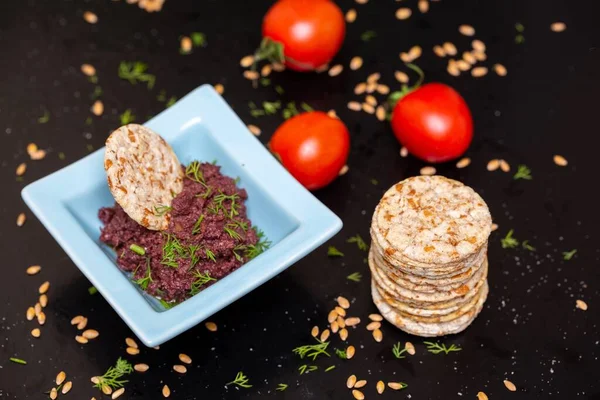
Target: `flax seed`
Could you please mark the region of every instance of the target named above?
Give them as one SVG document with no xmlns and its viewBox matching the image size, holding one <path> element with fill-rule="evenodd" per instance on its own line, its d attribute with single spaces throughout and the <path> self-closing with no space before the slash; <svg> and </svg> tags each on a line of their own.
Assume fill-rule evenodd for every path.
<svg viewBox="0 0 600 400">
<path fill-rule="evenodd" d="M 354 388 L 361 388 L 365 386 L 366 386 L 367 382 L 366 380 L 359 380 L 355 383 Z"/>
<path fill-rule="evenodd" d="M 34 275 L 40 272 L 41 270 L 41 266 L 39 265 L 32 265 L 26 269 L 26 273 L 29 275 Z"/>
<path fill-rule="evenodd" d="M 337 322 L 339 327 L 341 328 L 345 328 L 346 324 L 345 326 L 345 319 L 341 317 L 338 317 L 336 321 Z"/>
<path fill-rule="evenodd" d="M 357 400 L 364 400 L 365 398 L 364 394 L 360 391 L 356 389 L 353 389 L 352 392 L 353 397 Z"/>
<path fill-rule="evenodd" d="M 390 389 L 397 390 L 403 389 L 405 386 L 405 385 L 399 382 L 388 382 L 388 386 Z"/>
<path fill-rule="evenodd" d="M 488 396 L 483 392 L 478 392 L 477 395 L 478 400 L 488 400 Z"/>
<path fill-rule="evenodd" d="M 39 338 L 41 335 L 41 330 L 39 328 L 35 328 L 31 331 L 31 335 L 36 338 Z"/>
<path fill-rule="evenodd" d="M 95 377 L 91 377 L 90 380 L 92 383 L 97 384 L 100 382 L 99 377 L 97 376 L 93 376 Z"/>
<path fill-rule="evenodd" d="M 334 334 L 336 334 L 339 330 L 339 324 L 338 326 L 337 321 L 333 321 L 330 325 L 331 332 Z"/>
<path fill-rule="evenodd" d="M 486 45 L 480 40 L 476 39 L 472 41 L 472 47 L 475 51 L 482 52 L 484 53 L 486 50 Z"/>
<path fill-rule="evenodd" d="M 576 299 L 576 308 L 581 309 L 579 310 L 585 311 L 589 308 L 588 307 L 587 303 L 582 300 L 578 299 L 577 301 Z"/>
<path fill-rule="evenodd" d="M 214 87 L 215 91 L 221 95 L 224 93 L 224 87 L 221 83 L 214 85 Z"/>
<path fill-rule="evenodd" d="M 390 93 L 390 89 L 389 86 L 383 84 L 379 84 L 376 86 L 376 90 L 379 94 L 386 95 Z"/>
<path fill-rule="evenodd" d="M 350 359 L 354 357 L 356 350 L 354 346 L 351 345 L 347 347 L 346 352 L 347 359 Z"/>
<path fill-rule="evenodd" d="M 381 78 L 381 74 L 377 72 L 369 75 L 366 80 L 367 84 L 372 83 L 377 83 L 377 81 Z"/>
<path fill-rule="evenodd" d="M 467 71 L 471 68 L 471 64 L 470 64 L 464 60 L 460 60 L 456 61 L 456 63 L 457 68 L 461 71 Z"/>
<path fill-rule="evenodd" d="M 412 10 L 409 8 L 400 8 L 396 11 L 395 15 L 397 19 L 401 20 L 405 20 L 409 18 L 412 14 Z"/>
<path fill-rule="evenodd" d="M 477 61 L 477 60 L 474 55 L 470 52 L 465 52 L 467 51 L 463 52 L 463 60 L 467 62 L 472 65 L 474 65 Z"/>
<path fill-rule="evenodd" d="M 253 135 L 258 136 L 261 134 L 261 129 L 255 125 L 251 124 L 247 125 L 248 130 L 253 134 Z"/>
<path fill-rule="evenodd" d="M 126 343 L 128 347 L 138 348 L 139 347 L 135 340 L 129 337 L 128 336 L 125 340 L 125 344 Z"/>
<path fill-rule="evenodd" d="M 454 44 L 450 42 L 445 42 L 443 45 L 443 49 L 447 55 L 452 56 L 456 55 L 457 54 L 457 50 Z"/>
<path fill-rule="evenodd" d="M 561 32 L 565 31 L 567 27 L 565 23 L 561 22 L 553 22 L 550 27 L 553 32 Z"/>
<path fill-rule="evenodd" d="M 338 64 L 330 68 L 328 72 L 329 76 L 334 77 L 338 75 L 343 71 L 343 66 L 340 64 Z"/>
<path fill-rule="evenodd" d="M 39 290 L 38 290 L 40 294 L 43 294 L 47 292 L 50 286 L 50 283 L 47 281 L 45 281 L 41 286 L 40 284 Z"/>
<path fill-rule="evenodd" d="M 508 380 L 504 380 L 503 382 L 505 386 L 509 391 L 513 392 L 517 390 L 516 386 L 510 381 Z"/>
<path fill-rule="evenodd" d="M 350 110 L 356 111 L 360 111 L 362 108 L 361 103 L 354 101 L 352 101 L 348 103 L 347 106 Z"/>
<path fill-rule="evenodd" d="M 22 227 L 26 221 L 26 214 L 24 213 L 19 213 L 16 220 L 16 224 L 18 227 Z"/>
<path fill-rule="evenodd" d="M 367 86 L 367 84 L 363 82 L 356 85 L 354 89 L 354 93 L 357 95 L 363 94 L 366 90 Z"/>
<path fill-rule="evenodd" d="M 36 303 L 34 307 L 35 315 L 36 317 L 39 316 L 42 311 L 42 307 L 40 303 L 38 303 L 40 302 Z"/>
<path fill-rule="evenodd" d="M 57 399 L 58 395 L 57 389 L 56 388 L 52 388 L 49 394 L 50 399 L 53 400 Z"/>
<path fill-rule="evenodd" d="M 379 121 L 384 121 L 386 118 L 386 112 L 384 107 L 382 106 L 378 106 L 375 113 L 376 116 Z"/>
<path fill-rule="evenodd" d="M 88 320 L 89 319 L 85 318 L 86 317 L 82 318 L 80 322 L 78 323 L 77 328 L 79 330 L 83 330 L 87 326 Z"/>
<path fill-rule="evenodd" d="M 62 395 L 63 394 L 67 394 L 70 391 L 72 387 L 72 383 L 71 381 L 67 381 L 63 386 L 61 390 Z"/>
<path fill-rule="evenodd" d="M 354 375 L 352 375 L 347 378 L 346 386 L 350 389 L 353 388 L 357 380 L 357 377 Z"/>
<path fill-rule="evenodd" d="M 407 74 L 401 71 L 395 71 L 395 74 L 394 74 L 397 81 L 401 83 L 407 83 L 409 82 L 409 78 Z"/>
<path fill-rule="evenodd" d="M 163 397 L 168 398 L 170 396 L 171 392 L 168 386 L 166 385 L 164 385 L 162 389 L 162 393 Z"/>
<path fill-rule="evenodd" d="M 185 366 L 181 365 L 174 365 L 173 368 L 173 370 L 181 374 L 185 374 L 187 372 L 187 368 Z"/>
<path fill-rule="evenodd" d="M 140 363 L 134 365 L 134 370 L 138 372 L 146 372 L 149 368 L 148 364 Z"/>
<path fill-rule="evenodd" d="M 127 347 L 126 352 L 131 355 L 135 355 L 139 354 L 140 350 L 136 348 L 131 347 Z"/>
<path fill-rule="evenodd" d="M 244 78 L 248 79 L 249 80 L 255 80 L 259 78 L 259 73 L 255 71 L 249 70 L 245 70 L 243 73 Z"/>
<path fill-rule="evenodd" d="M 41 307 L 45 308 L 47 306 L 48 302 L 48 298 L 46 294 L 41 294 L 39 298 L 39 302 L 41 306 Z"/>
<path fill-rule="evenodd" d="M 61 385 L 66 379 L 66 374 L 64 371 L 60 371 L 57 375 L 55 379 L 55 382 L 57 385 Z"/>
<path fill-rule="evenodd" d="M 442 58 L 446 56 L 446 53 L 443 47 L 439 45 L 435 45 L 433 48 L 433 51 L 435 55 Z"/>
<path fill-rule="evenodd" d="M 504 160 L 500 160 L 500 169 L 504 172 L 509 172 L 510 170 L 510 165 Z"/>
<path fill-rule="evenodd" d="M 80 315 L 77 316 L 71 319 L 71 325 L 75 325 L 79 324 L 84 317 Z"/>
<path fill-rule="evenodd" d="M 111 399 L 116 399 L 122 395 L 125 391 L 125 388 L 121 388 L 112 393 Z"/>
<path fill-rule="evenodd" d="M 367 95 L 365 98 L 365 102 L 370 105 L 375 106 L 377 105 L 377 101 L 375 97 L 371 95 Z"/>
<path fill-rule="evenodd" d="M 470 165 L 471 161 L 471 159 L 467 157 L 465 157 L 463 158 L 457 162 L 456 167 L 459 168 L 464 168 Z"/>
<path fill-rule="evenodd" d="M 434 167 L 430 166 L 426 166 L 422 168 L 421 167 L 420 174 L 422 175 L 426 175 L 428 176 L 433 175 L 436 173 L 436 169 Z"/>
<path fill-rule="evenodd" d="M 341 330 L 340 328 L 339 335 L 341 340 L 345 342 L 348 337 L 348 332 L 346 328 L 342 328 Z"/>
<path fill-rule="evenodd" d="M 341 176 L 345 175 L 349 170 L 349 169 L 348 165 L 344 165 L 339 172 L 338 175 Z"/>
<path fill-rule="evenodd" d="M 46 157 L 46 151 L 41 149 L 30 155 L 31 160 L 40 160 Z"/>
<path fill-rule="evenodd" d="M 357 13 L 355 9 L 350 9 L 346 12 L 345 17 L 347 23 L 352 23 L 356 20 L 357 16 Z"/>
<path fill-rule="evenodd" d="M 187 53 L 191 52 L 192 48 L 192 43 L 193 45 L 191 38 L 187 36 L 183 36 L 180 41 L 180 48 L 181 52 L 186 53 Z"/>
<path fill-rule="evenodd" d="M 89 64 L 82 64 L 80 68 L 83 74 L 89 77 L 94 76 L 96 75 L 96 71 L 95 67 Z"/>
<path fill-rule="evenodd" d="M 268 64 L 265 64 L 261 69 L 261 76 L 266 77 L 270 75 L 272 71 L 272 66 Z"/>
<path fill-rule="evenodd" d="M 336 306 L 334 310 L 336 311 L 337 315 L 342 316 L 340 317 L 345 317 L 346 315 L 346 310 L 343 308 L 339 306 Z"/>
<path fill-rule="evenodd" d="M 498 169 L 500 165 L 500 160 L 498 159 L 493 159 L 488 162 L 487 167 L 486 167 L 488 171 L 494 171 Z"/>
<path fill-rule="evenodd" d="M 376 329 L 372 331 L 373 339 L 374 337 L 375 341 L 380 342 L 382 341 L 383 337 L 382 331 L 380 329 Z"/>
<path fill-rule="evenodd" d="M 408 149 L 406 147 L 402 146 L 400 150 L 400 156 L 404 158 L 408 156 Z"/>
<path fill-rule="evenodd" d="M 487 57 L 486 53 L 481 52 L 477 51 L 473 51 L 472 54 L 478 62 L 479 61 L 484 61 L 488 58 Z"/>
<path fill-rule="evenodd" d="M 383 381 L 379 380 L 376 385 L 376 389 L 379 395 L 383 393 L 385 389 L 385 385 Z"/>
<path fill-rule="evenodd" d="M 213 322 L 206 322 L 205 325 L 206 329 L 207 329 L 212 332 L 216 332 L 218 328 L 217 329 L 217 325 Z"/>
<path fill-rule="evenodd" d="M 375 314 L 371 314 L 367 317 L 372 321 L 382 322 L 383 318 L 380 314 L 373 313 Z"/>
<path fill-rule="evenodd" d="M 36 315 L 34 307 L 29 307 L 27 310 L 26 315 L 26 319 L 30 321 L 33 320 L 33 319 Z"/>
<path fill-rule="evenodd" d="M 375 92 L 376 89 L 378 85 L 377 82 L 372 82 L 367 84 L 366 91 L 367 93 L 371 93 Z"/>
<path fill-rule="evenodd" d="M 25 174 L 27 167 L 26 163 L 20 163 L 16 169 L 16 174 L 17 176 L 21 176 Z"/>
<path fill-rule="evenodd" d="M 85 13 L 84 11 L 83 17 L 86 22 L 91 24 L 95 24 L 98 22 L 98 18 L 96 14 L 90 11 L 86 11 Z"/>
<path fill-rule="evenodd" d="M 455 76 L 455 77 L 460 75 L 460 71 L 457 65 L 456 66 L 456 62 L 449 62 L 448 66 L 447 67 L 447 71 L 450 75 Z M 453 61 L 455 60 L 451 60 L 449 61 Z"/>
<path fill-rule="evenodd" d="M 345 297 L 339 296 L 337 299 L 337 301 L 338 305 L 344 309 L 348 309 L 350 307 L 350 303 Z"/>
<path fill-rule="evenodd" d="M 96 101 L 95 101 L 91 108 L 91 112 L 95 115 L 97 116 L 101 116 L 103 114 L 104 110 L 104 106 L 102 102 L 103 101 L 98 100 Z"/>
<path fill-rule="evenodd" d="M 85 330 L 82 334 L 82 336 L 88 339 L 94 339 L 98 337 L 99 336 L 99 332 L 97 330 L 91 329 L 87 329 L 89 330 Z"/>
<path fill-rule="evenodd" d="M 350 69 L 353 70 L 357 70 L 361 68 L 363 64 L 363 60 L 361 57 L 355 56 L 357 57 L 353 57 L 350 62 Z"/>
<path fill-rule="evenodd" d="M 422 54 L 422 48 L 419 46 L 413 46 L 409 51 L 408 53 L 411 58 L 411 61 L 413 61 L 419 58 Z"/>
<path fill-rule="evenodd" d="M 472 69 L 471 74 L 473 77 L 477 77 L 476 78 L 485 76 L 487 74 L 488 70 L 486 67 L 476 67 Z"/>
<path fill-rule="evenodd" d="M 402 52 L 399 54 L 399 58 L 405 63 L 409 63 L 412 61 L 413 61 L 409 53 L 407 52 Z"/>
<path fill-rule="evenodd" d="M 494 68 L 495 73 L 499 76 L 506 76 L 507 74 L 507 69 L 501 64 L 495 64 L 493 68 Z"/>
<path fill-rule="evenodd" d="M 427 13 L 429 10 L 429 2 L 426 0 L 419 0 L 418 3 L 418 8 L 421 13 Z"/>
<path fill-rule="evenodd" d="M 563 156 L 559 155 L 554 155 L 553 158 L 554 163 L 559 166 L 561 166 L 563 167 L 568 165 L 568 162 Z"/>
<path fill-rule="evenodd" d="M 76 341 L 81 344 L 85 344 L 88 343 L 88 339 L 82 336 L 77 335 L 75 338 Z"/>
<path fill-rule="evenodd" d="M 242 68 L 247 68 L 251 66 L 254 62 L 254 56 L 252 55 L 247 55 L 240 60 L 240 66 L 244 67 Z"/>
<path fill-rule="evenodd" d="M 323 330 L 320 336 L 320 341 L 323 342 L 327 341 L 330 335 L 330 333 L 329 329 L 324 329 L 326 330 Z"/>
<path fill-rule="evenodd" d="M 377 321 L 374 321 L 370 323 L 366 326 L 366 328 L 368 331 L 375 331 L 373 330 L 378 329 L 381 327 L 381 323 Z"/>
<path fill-rule="evenodd" d="M 43 325 L 44 325 L 46 320 L 46 316 L 44 312 L 40 312 L 38 316 L 37 317 L 38 324 Z"/>
<path fill-rule="evenodd" d="M 369 114 L 373 114 L 375 113 L 375 109 L 372 105 L 365 102 L 366 103 L 362 103 L 362 110 Z"/>
<path fill-rule="evenodd" d="M 365 4 L 369 1 L 367 0 L 354 0 L 357 2 L 355 3 L 361 4 Z"/>
<path fill-rule="evenodd" d="M 333 310 L 331 310 L 328 315 L 328 322 L 331 323 L 337 319 L 338 315 L 335 309 Z"/>
<path fill-rule="evenodd" d="M 475 34 L 475 30 L 472 26 L 464 24 L 462 25 L 460 25 L 458 30 L 459 30 L 460 33 L 465 36 L 472 36 Z"/>
</svg>

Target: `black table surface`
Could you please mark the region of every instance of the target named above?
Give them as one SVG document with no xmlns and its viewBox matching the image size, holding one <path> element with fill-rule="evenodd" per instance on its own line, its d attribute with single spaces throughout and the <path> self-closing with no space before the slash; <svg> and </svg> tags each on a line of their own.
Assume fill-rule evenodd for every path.
<svg viewBox="0 0 600 400">
<path fill-rule="evenodd" d="M 600 398 L 599 328 L 600 318 L 598 227 L 600 221 L 592 174 L 597 169 L 598 96 L 600 92 L 599 5 L 598 1 L 433 1 L 427 15 L 416 12 L 416 2 L 404 2 L 415 11 L 409 20 L 399 21 L 393 15 L 400 2 L 373 0 L 364 5 L 345 0 L 338 2 L 343 10 L 358 9 L 357 22 L 348 25 L 345 45 L 335 60 L 347 66 L 342 75 L 282 73 L 271 75 L 272 85 L 255 89 L 242 76 L 238 61 L 260 42 L 260 20 L 272 2 L 167 0 L 161 12 L 151 14 L 123 1 L 17 0 L 0 3 L 0 180 L 3 186 L 0 207 L 0 241 L 3 255 L 0 288 L 0 399 L 44 399 L 58 371 L 65 370 L 74 387 L 67 397 L 84 399 L 104 397 L 90 384 L 90 377 L 101 374 L 120 357 L 150 365 L 149 372 L 132 374 L 123 398 L 159 399 L 162 386 L 168 383 L 176 399 L 350 399 L 345 379 L 352 374 L 367 380 L 366 398 L 474 399 L 480 390 L 493 399 Z M 166 106 L 155 98 L 161 91 L 179 98 L 203 83 L 224 84 L 224 97 L 243 120 L 261 127 L 264 144 L 283 118 L 279 115 L 254 119 L 249 115 L 248 101 L 303 101 L 320 110 L 335 109 L 352 134 L 349 173 L 315 194 L 345 222 L 342 232 L 328 242 L 347 254 L 342 258 L 328 258 L 326 244 L 266 284 L 210 318 L 219 325 L 215 334 L 200 325 L 155 349 L 143 348 L 138 356 L 127 356 L 124 339 L 133 334 L 100 294 L 88 295 L 89 283 L 19 198 L 22 187 L 85 156 L 88 152 L 101 147 L 108 133 L 119 124 L 119 115 L 129 108 L 140 123 Z M 449 163 L 436 166 L 440 174 L 468 183 L 484 197 L 499 228 L 489 237 L 490 294 L 482 313 L 464 333 L 439 339 L 442 343 L 459 345 L 463 350 L 448 355 L 428 353 L 422 340 L 383 323 L 383 341 L 377 344 L 363 324 L 351 330 L 348 342 L 356 347 L 356 356 L 350 360 L 323 357 L 309 363 L 292 354 L 292 348 L 312 342 L 309 332 L 313 325 L 323 326 L 338 294 L 353 301 L 349 313 L 365 320 L 376 309 L 370 298 L 370 281 L 364 253 L 345 241 L 353 234 L 368 238 L 371 213 L 385 190 L 398 181 L 418 173 L 424 162 L 399 156 L 399 146 L 388 124 L 346 108 L 355 84 L 380 71 L 383 82 L 396 87 L 393 71 L 404 68 L 397 55 L 415 45 L 423 46 L 424 54 L 418 61 L 430 80 L 452 84 L 465 98 L 474 113 L 475 138 L 467 154 L 473 164 L 462 170 Z M 499 61 L 508 68 L 508 77 L 451 77 L 431 50 L 434 44 L 451 41 L 464 51 L 472 39 L 459 35 L 457 26 L 471 23 L 487 46 L 487 66 Z M 36 324 L 25 320 L 25 310 L 36 302 L 38 285 L 47 279 L 51 282 L 46 323 L 38 340 L 29 335 Z M 144 61 L 157 79 L 153 90 L 118 79 L 117 68 L 121 61 Z M 82 62 L 96 66 L 106 112 L 86 125 L 94 86 L 79 70 Z M 70 318 L 83 314 L 101 335 L 86 345 L 77 344 Z M 179 55 L 179 36 L 193 32 L 205 32 L 208 44 L 189 55 Z M 503 249 L 500 240 L 512 228 L 518 240 L 528 240 L 537 250 Z M 414 342 L 417 355 L 395 360 L 391 350 L 394 343 Z M 378 398 L 376 381 L 405 381 L 409 387 L 399 392 L 388 390 Z M 194 362 L 184 376 L 171 370 L 180 352 L 190 355 Z M 30 161 L 24 148 L 30 141 L 49 151 L 44 161 Z M 512 167 L 511 173 L 487 172 L 486 163 L 493 158 L 505 159 Z M 240 370 L 250 378 L 251 389 L 224 387 Z M 518 163 L 531 167 L 533 180 L 512 179 Z M 349 71 L 348 61 L 357 54 L 366 60 L 360 71 Z M 81 15 L 88 9 L 100 17 L 96 25 L 85 23 Z M 33 277 L 25 275 L 26 266 L 40 263 L 43 272 Z M 553 164 L 553 154 L 564 155 L 570 163 L 564 169 Z M 29 166 L 22 180 L 15 179 L 15 168 L 23 161 Z M 515 44 L 516 23 L 524 25 L 524 43 Z M 554 34 L 549 24 L 564 20 L 567 30 Z M 25 225 L 18 229 L 14 221 L 21 211 L 29 216 Z M 307 363 L 319 368 L 302 376 L 297 368 Z M 364 275 L 358 284 L 345 278 L 354 271 Z M 518 390 L 511 394 L 503 384 L 505 378 L 513 382 Z M 369 29 L 377 35 L 367 43 L 360 36 Z M 575 308 L 577 298 L 589 305 L 587 312 Z M 578 250 L 572 260 L 564 261 L 563 251 Z M 9 357 L 25 358 L 27 365 L 11 364 Z M 280 382 L 289 386 L 284 392 L 274 391 Z M 274 90 L 275 84 L 286 89 L 281 97 Z M 331 349 L 344 345 L 335 337 Z M 46 113 L 47 123 L 37 120 Z"/>
</svg>

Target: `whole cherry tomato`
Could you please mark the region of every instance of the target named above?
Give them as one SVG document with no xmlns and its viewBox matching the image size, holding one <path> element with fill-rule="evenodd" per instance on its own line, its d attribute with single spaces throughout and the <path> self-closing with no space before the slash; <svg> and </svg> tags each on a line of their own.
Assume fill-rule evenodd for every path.
<svg viewBox="0 0 600 400">
<path fill-rule="evenodd" d="M 287 120 L 276 130 L 269 144 L 271 151 L 277 155 L 284 166 L 303 186 L 310 190 L 315 190 L 326 186 L 336 178 L 347 160 L 350 147 L 350 136 L 346 127 L 340 120 L 333 118 L 322 112 L 315 111 L 297 115 Z"/>
<path fill-rule="evenodd" d="M 396 137 L 407 149 L 409 153 L 428 162 L 435 163 L 447 161 L 461 156 L 467 149 L 471 142 L 473 134 L 473 123 L 471 114 L 467 104 L 457 91 L 446 85 L 439 83 L 431 83 L 420 86 L 420 82 L 412 88 L 405 88 L 396 95 L 397 101 L 393 109 L 391 124 Z"/>
<path fill-rule="evenodd" d="M 289 68 L 299 71 L 311 71 L 328 63 L 338 52 L 343 42 L 345 34 L 345 22 L 343 14 L 337 5 L 329 0 L 278 0 L 268 11 L 264 18 L 262 29 L 264 39 L 259 49 L 255 55 L 255 61 L 266 59 L 272 61 L 285 63 Z"/>
</svg>

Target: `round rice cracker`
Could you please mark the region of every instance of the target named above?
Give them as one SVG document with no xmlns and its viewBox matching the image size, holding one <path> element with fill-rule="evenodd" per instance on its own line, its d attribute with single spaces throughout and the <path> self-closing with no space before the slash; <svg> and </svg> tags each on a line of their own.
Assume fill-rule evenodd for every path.
<svg viewBox="0 0 600 400">
<path fill-rule="evenodd" d="M 485 201 L 472 189 L 457 181 L 440 176 L 419 176 L 409 178 L 393 186 L 384 194 L 373 215 L 372 226 L 378 241 L 382 247 L 393 254 L 403 264 L 426 267 L 452 267 L 474 253 L 486 243 L 491 231 L 491 216 Z"/>
<path fill-rule="evenodd" d="M 109 188 L 116 201 L 130 217 L 141 225 L 151 230 L 167 230 L 170 220 L 169 212 L 158 212 L 156 207 L 170 207 L 173 199 L 183 188 L 183 182 L 184 174 L 180 163 L 172 149 L 160 135 L 143 126 L 136 124 L 129 124 L 119 128 L 112 133 L 106 141 L 104 164 Z"/>
<path fill-rule="evenodd" d="M 454 320 L 450 321 L 430 324 L 430 323 L 417 322 L 401 316 L 390 306 L 383 300 L 372 281 L 372 297 L 376 306 L 384 318 L 393 325 L 405 332 L 414 335 L 422 337 L 435 337 L 458 333 L 466 329 L 473 321 L 481 311 L 486 300 L 489 290 L 488 284 L 486 282 L 480 295 L 474 307 L 465 314 Z"/>
</svg>

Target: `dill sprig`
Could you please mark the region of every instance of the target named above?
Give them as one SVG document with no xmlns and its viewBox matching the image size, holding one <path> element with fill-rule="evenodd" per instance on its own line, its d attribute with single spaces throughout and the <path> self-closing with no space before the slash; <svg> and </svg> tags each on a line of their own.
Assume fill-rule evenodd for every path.
<svg viewBox="0 0 600 400">
<path fill-rule="evenodd" d="M 44 110 L 44 115 L 38 118 L 38 123 L 43 124 L 48 122 L 50 117 L 50 114 L 48 110 Z"/>
<path fill-rule="evenodd" d="M 211 249 L 205 248 L 205 252 L 206 258 L 214 262 L 216 262 L 216 258 L 215 254 L 210 250 Z"/>
<path fill-rule="evenodd" d="M 237 241 L 241 240 L 242 239 L 241 235 L 234 229 L 238 226 L 235 224 L 226 224 L 224 228 L 224 231 L 233 239 Z"/>
<path fill-rule="evenodd" d="M 192 235 L 197 235 L 201 230 L 201 225 L 203 221 L 204 217 L 204 214 L 201 214 L 197 220 L 194 224 L 192 230 Z"/>
<path fill-rule="evenodd" d="M 182 245 L 174 235 L 167 234 L 165 243 L 162 250 L 162 257 L 161 264 L 176 268 L 180 267 L 177 261 L 177 258 L 190 258 L 190 254 L 189 249 Z"/>
<path fill-rule="evenodd" d="M 141 246 L 138 245 L 134 243 L 130 245 L 130 250 L 135 253 L 139 255 L 144 256 L 145 254 L 145 249 Z"/>
<path fill-rule="evenodd" d="M 167 300 L 161 299 L 157 299 L 166 310 L 168 310 L 172 308 L 178 304 L 178 303 L 174 301 L 170 302 L 165 301 Z"/>
<path fill-rule="evenodd" d="M 133 372 L 133 368 L 131 364 L 122 358 L 118 358 L 118 359 L 114 367 L 110 367 L 103 376 L 96 377 L 98 382 L 93 386 L 101 390 L 103 387 L 107 386 L 113 389 L 117 389 L 122 387 L 129 381 L 121 378 L 124 376 L 129 374 Z"/>
<path fill-rule="evenodd" d="M 516 173 L 513 178 L 516 180 L 518 179 L 531 180 L 532 178 L 531 174 L 531 170 L 525 165 L 519 165 Z"/>
<path fill-rule="evenodd" d="M 201 163 L 198 161 L 193 161 L 187 165 L 185 171 L 185 173 L 186 177 L 196 182 L 200 183 L 204 183 L 205 181 L 201 168 Z"/>
<path fill-rule="evenodd" d="M 163 216 L 173 209 L 172 208 L 172 207 L 164 205 L 159 205 L 154 207 L 154 214 L 157 216 Z"/>
<path fill-rule="evenodd" d="M 144 276 L 143 277 L 136 280 L 134 282 L 139 285 L 141 289 L 146 290 L 151 282 L 153 282 L 153 280 L 151 274 L 150 262 L 150 258 L 147 258 L 146 263 L 146 272 Z"/>
<path fill-rule="evenodd" d="M 337 349 L 337 348 L 334 350 L 336 355 L 341 359 L 347 359 L 347 355 L 346 350 Z"/>
<path fill-rule="evenodd" d="M 285 391 L 288 387 L 288 385 L 286 384 L 281 383 L 279 384 L 278 385 L 276 389 L 278 391 Z"/>
<path fill-rule="evenodd" d="M 299 355 L 301 359 L 308 358 L 312 358 L 313 362 L 319 355 L 325 355 L 330 357 L 330 354 L 326 351 L 328 346 L 330 342 L 323 342 L 317 339 L 318 344 L 314 344 L 301 346 L 293 349 L 293 353 Z"/>
<path fill-rule="evenodd" d="M 406 348 L 403 347 L 399 341 L 397 344 L 393 345 L 392 352 L 396 359 L 401 359 L 406 357 L 402 354 L 405 353 L 407 351 Z"/>
<path fill-rule="evenodd" d="M 359 249 L 359 250 L 366 251 L 368 250 L 368 246 L 366 243 L 358 233 L 357 235 L 353 236 L 348 239 L 347 238 L 347 243 L 356 243 L 356 244 Z"/>
<path fill-rule="evenodd" d="M 362 41 L 367 42 L 376 37 L 377 35 L 377 33 L 375 31 L 369 30 L 364 32 L 360 35 L 360 37 Z"/>
<path fill-rule="evenodd" d="M 462 349 L 453 344 L 449 347 L 448 347 L 444 344 L 435 343 L 426 341 L 422 342 L 427 346 L 427 350 L 432 353 L 434 354 L 445 353 L 446 355 L 450 353 L 450 352 L 454 352 L 461 351 Z"/>
<path fill-rule="evenodd" d="M 217 281 L 217 279 L 211 277 L 208 272 L 202 273 L 197 270 L 193 272 L 193 275 L 196 279 L 192 283 L 190 291 L 190 295 L 192 296 L 198 293 L 202 290 L 202 287 L 212 281 Z"/>
<path fill-rule="evenodd" d="M 250 260 L 256 257 L 261 254 L 265 251 L 271 246 L 272 242 L 267 238 L 262 230 L 255 226 L 253 228 L 255 231 L 259 241 L 255 244 L 246 246 L 245 257 Z"/>
<path fill-rule="evenodd" d="M 358 272 L 355 272 L 347 276 L 347 279 L 356 282 L 360 282 L 362 278 L 362 274 Z"/>
<path fill-rule="evenodd" d="M 238 209 L 240 205 L 236 202 L 240 199 L 239 194 L 227 195 L 221 192 L 213 198 L 215 214 L 218 214 L 219 210 L 223 210 L 224 214 L 228 214 L 228 215 L 231 220 L 235 216 L 239 215 L 239 211 Z M 229 208 L 229 212 L 225 206 L 225 201 L 230 201 Z"/>
<path fill-rule="evenodd" d="M 131 109 L 128 109 L 120 115 L 120 121 L 121 125 L 126 125 L 130 123 L 135 121 L 135 116 L 132 112 Z"/>
<path fill-rule="evenodd" d="M 329 246 L 328 249 L 327 255 L 330 257 L 342 257 L 345 255 L 335 247 L 333 246 Z"/>
<path fill-rule="evenodd" d="M 501 242 L 502 248 L 514 248 L 518 246 L 519 245 L 519 241 L 515 238 L 513 236 L 514 231 L 515 230 L 511 229 L 504 238 L 501 239 Z"/>
<path fill-rule="evenodd" d="M 206 47 L 207 45 L 207 41 L 206 36 L 204 33 L 200 32 L 193 32 L 189 35 L 195 47 Z"/>
<path fill-rule="evenodd" d="M 146 83 L 148 89 L 153 89 L 156 79 L 154 75 L 147 73 L 148 65 L 142 62 L 127 62 L 123 61 L 119 64 L 118 73 L 119 78 L 129 81 L 132 84 L 136 84 L 140 82 Z"/>
<path fill-rule="evenodd" d="M 296 106 L 295 102 L 291 101 L 293 102 L 289 102 L 283 110 L 282 115 L 284 119 L 288 119 L 294 116 L 299 114 L 299 111 Z"/>
<path fill-rule="evenodd" d="M 529 242 L 528 240 L 524 240 L 522 243 L 522 247 L 527 250 L 531 251 L 535 251 L 537 249 L 528 243 Z"/>
<path fill-rule="evenodd" d="M 23 365 L 25 365 L 28 363 L 25 360 L 13 357 L 9 358 L 9 359 L 11 362 Z"/>
<path fill-rule="evenodd" d="M 329 367 L 325 369 L 325 372 L 328 372 L 336 368 L 336 366 L 334 365 L 333 365 L 329 366 Z"/>
<path fill-rule="evenodd" d="M 300 371 L 300 375 L 307 373 L 312 372 L 318 369 L 318 367 L 313 365 L 302 365 L 297 369 Z"/>
<path fill-rule="evenodd" d="M 562 253 L 563 257 L 563 260 L 568 261 L 572 259 L 577 252 L 576 248 L 575 250 L 574 248 L 573 250 L 565 252 Z"/>
<path fill-rule="evenodd" d="M 226 384 L 225 386 L 228 386 L 232 384 L 236 385 L 243 388 L 250 388 L 253 386 L 249 384 L 248 385 L 249 380 L 247 376 L 242 372 L 241 371 L 237 373 L 236 378 L 232 381 Z"/>
</svg>

